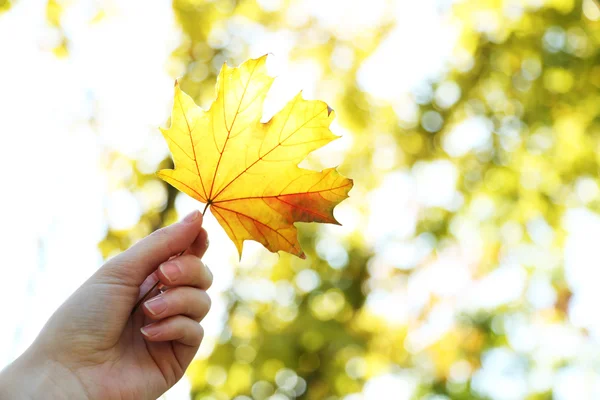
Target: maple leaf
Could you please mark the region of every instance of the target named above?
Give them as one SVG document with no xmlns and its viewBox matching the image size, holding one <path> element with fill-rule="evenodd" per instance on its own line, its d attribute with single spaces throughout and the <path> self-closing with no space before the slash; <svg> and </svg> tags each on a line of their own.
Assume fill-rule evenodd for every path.
<svg viewBox="0 0 600 400">
<path fill-rule="evenodd" d="M 296 165 L 312 151 L 338 138 L 329 129 L 335 113 L 323 102 L 303 99 L 300 93 L 268 122 L 261 123 L 263 101 L 273 81 L 266 72 L 266 57 L 248 60 L 235 69 L 224 65 L 217 79 L 217 97 L 208 111 L 202 110 L 176 83 L 170 129 L 161 129 L 173 156 L 175 169 L 158 171 L 158 176 L 176 188 L 210 207 L 211 211 L 236 246 L 241 257 L 243 240 L 257 240 L 273 253 L 281 250 L 305 258 L 297 238 L 297 231 L 294 222 L 319 222 L 339 224 L 333 216 L 333 208 L 346 197 L 353 184 L 351 180 L 342 176 L 333 168 L 317 171 L 303 169 Z"/>
</svg>

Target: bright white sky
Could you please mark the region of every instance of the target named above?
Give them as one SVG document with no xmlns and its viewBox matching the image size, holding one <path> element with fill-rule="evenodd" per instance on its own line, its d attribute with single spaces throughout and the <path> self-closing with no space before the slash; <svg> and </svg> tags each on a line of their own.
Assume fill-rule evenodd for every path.
<svg viewBox="0 0 600 400">
<path fill-rule="evenodd" d="M 170 53 L 180 39 L 169 2 L 128 1 L 110 2 L 108 17 L 95 25 L 88 22 L 95 15 L 94 0 L 75 0 L 64 16 L 64 28 L 70 40 L 70 56 L 59 60 L 50 51 L 57 37 L 45 23 L 45 0 L 17 1 L 13 9 L 0 17 L 0 99 L 1 155 L 4 173 L 0 209 L 4 210 L 0 235 L 0 251 L 5 279 L 0 300 L 14 307 L 5 307 L 0 340 L 0 368 L 18 356 L 32 341 L 50 315 L 102 262 L 96 245 L 104 236 L 108 223 L 125 229 L 135 224 L 142 209 L 139 200 L 128 192 L 116 190 L 102 164 L 102 155 L 111 150 L 155 164 L 168 153 L 157 128 L 166 122 L 172 97 L 173 77 L 166 72 Z M 338 207 L 343 228 L 331 228 L 332 239 L 320 247 L 330 262 L 343 264 L 344 250 L 336 252 L 336 236 L 364 228 L 378 254 L 369 266 L 374 279 L 386 277 L 390 268 L 408 268 L 431 254 L 432 238 L 424 234 L 412 239 L 420 207 L 433 205 L 454 210 L 463 203 L 455 188 L 458 173 L 451 162 L 442 160 L 416 164 L 412 170 L 390 172 L 370 198 L 371 211 L 367 221 L 361 220 L 351 203 Z M 421 309 L 429 293 L 448 298 L 425 324 L 408 335 L 408 351 L 418 351 L 434 342 L 451 327 L 457 303 L 466 309 L 475 304 L 484 308 L 501 305 L 523 294 L 526 274 L 517 257 L 481 281 L 473 281 L 470 270 L 479 257 L 477 226 L 467 221 L 454 227 L 460 243 L 414 274 L 409 284 L 391 292 L 377 288 L 369 297 L 367 305 L 393 323 L 404 323 Z M 359 85 L 383 100 L 395 101 L 424 79 L 442 74 L 444 61 L 449 55 L 456 34 L 438 13 L 434 0 L 408 2 L 397 0 L 393 7 L 399 24 L 359 73 Z M 594 317 L 599 300 L 593 253 L 590 232 L 600 232 L 600 218 L 584 209 L 569 212 L 565 225 L 572 234 L 567 246 L 567 275 L 577 293 L 572 318 L 575 325 L 587 327 L 596 338 L 600 332 L 600 318 Z M 302 88 L 309 97 L 316 85 L 319 70 L 308 64 L 292 64 L 287 58 L 292 46 L 283 34 L 262 35 L 251 47 L 253 57 L 272 52 L 271 67 L 279 77 L 271 100 L 272 111 Z M 211 236 L 211 247 L 205 259 L 215 273 L 215 285 L 211 290 L 213 309 L 204 324 L 208 336 L 199 355 L 208 354 L 226 315 L 220 294 L 230 288 L 237 257 L 234 247 L 211 216 L 206 223 Z M 354 0 L 341 9 L 336 1 L 302 0 L 294 7 L 294 18 L 313 15 L 343 35 L 351 27 L 375 25 L 387 13 L 384 0 L 365 2 Z M 508 385 L 504 366 L 515 362 L 513 353 L 496 352 L 488 355 L 474 385 L 495 398 L 517 398 L 527 391 L 527 383 L 512 379 Z M 546 355 L 554 338 L 571 343 L 576 353 L 588 351 L 589 344 L 580 342 L 576 333 L 568 328 L 521 324 L 511 336 L 516 346 Z M 569 398 L 570 388 L 577 388 L 579 400 L 599 394 L 600 380 L 586 368 L 576 366 L 552 380 L 550 375 L 539 375 L 537 385 L 555 386 L 560 399 Z M 369 381 L 362 394 L 350 396 L 347 400 L 384 399 L 386 394 L 395 393 L 394 399 L 409 399 L 418 379 L 407 372 L 390 373 Z M 460 155 L 485 145 L 491 136 L 485 120 L 473 119 L 460 124 L 443 144 L 450 155 Z M 529 293 L 542 307 L 556 295 L 542 273 Z M 258 245 L 246 244 L 242 265 L 251 265 L 266 252 Z M 187 399 L 189 386 L 185 379 L 167 395 L 167 399 Z M 176 206 L 182 215 L 199 205 L 180 195 Z M 333 165 L 343 161 L 343 144 L 328 155 Z M 550 346 L 533 349 L 526 334 L 538 336 Z M 296 280 L 309 289 L 319 283 L 307 273 Z M 540 249 L 544 249 L 544 221 L 530 228 L 541 235 Z M 552 262 L 539 251 L 541 268 L 553 268 Z M 279 0 L 260 0 L 265 8 L 278 8 Z M 486 200 L 482 199 L 478 211 L 485 218 Z M 589 199 L 591 187 L 581 189 Z"/>
</svg>

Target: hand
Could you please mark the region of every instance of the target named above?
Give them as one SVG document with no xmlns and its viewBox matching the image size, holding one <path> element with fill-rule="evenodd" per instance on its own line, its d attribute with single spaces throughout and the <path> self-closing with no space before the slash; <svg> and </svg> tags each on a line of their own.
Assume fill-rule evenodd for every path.
<svg viewBox="0 0 600 400">
<path fill-rule="evenodd" d="M 196 210 L 182 221 L 157 231 L 109 261 L 88 280 L 55 312 L 31 347 L 18 359 L 0 374 L 0 398 L 21 399 L 156 399 L 180 379 L 196 353 L 203 337 L 203 331 L 199 323 L 210 309 L 210 299 L 206 292 L 212 282 L 212 274 L 200 260 L 208 246 L 207 232 L 202 228 L 202 215 Z M 158 281 L 169 287 L 162 295 L 156 290 L 140 309 L 130 316 L 136 301 Z"/>
</svg>

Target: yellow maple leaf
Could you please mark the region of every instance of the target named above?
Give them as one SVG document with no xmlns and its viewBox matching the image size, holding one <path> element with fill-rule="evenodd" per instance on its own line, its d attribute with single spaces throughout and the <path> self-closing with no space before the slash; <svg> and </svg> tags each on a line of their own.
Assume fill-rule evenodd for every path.
<svg viewBox="0 0 600 400">
<path fill-rule="evenodd" d="M 333 168 L 317 171 L 305 170 L 296 165 L 311 152 L 337 138 L 329 129 L 335 113 L 323 102 L 303 99 L 300 93 L 268 122 L 261 123 L 263 101 L 274 79 L 266 72 L 266 55 L 258 59 L 248 60 L 235 69 L 224 65 L 217 79 L 217 97 L 208 111 L 204 111 L 176 84 L 170 129 L 161 129 L 172 153 L 175 169 L 158 171 L 158 176 L 181 191 L 206 204 L 241 253 L 244 240 L 257 240 L 273 253 L 282 250 L 304 258 L 304 254 L 298 242 L 294 222 L 321 222 L 338 224 L 333 215 L 333 208 L 346 197 L 353 184 L 351 180 L 342 176 Z"/>
</svg>

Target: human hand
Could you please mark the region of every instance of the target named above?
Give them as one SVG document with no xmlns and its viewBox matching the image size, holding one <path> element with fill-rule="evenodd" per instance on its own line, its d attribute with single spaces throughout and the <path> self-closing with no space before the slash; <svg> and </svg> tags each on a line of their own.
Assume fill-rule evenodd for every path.
<svg viewBox="0 0 600 400">
<path fill-rule="evenodd" d="M 203 337 L 202 327 L 198 324 L 206 315 L 210 307 L 210 299 L 206 292 L 212 282 L 212 274 L 200 260 L 208 246 L 207 232 L 202 228 L 202 215 L 196 210 L 182 221 L 157 231 L 106 263 L 87 281 L 54 313 L 30 348 L 18 359 L 0 374 L 0 399 L 156 399 L 180 379 L 196 353 Z M 158 280 L 169 288 L 161 295 L 156 288 L 143 306 L 131 315 L 134 305 Z"/>
</svg>

